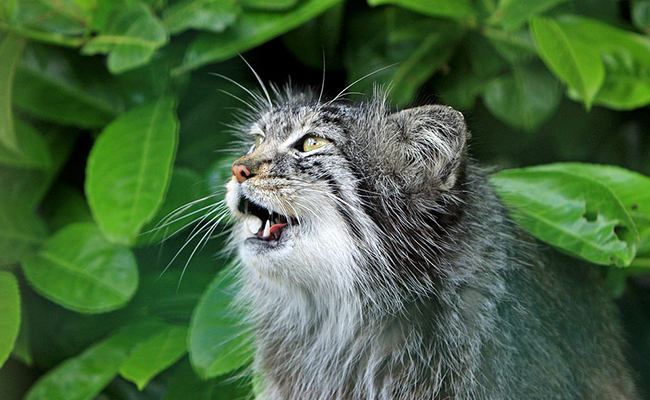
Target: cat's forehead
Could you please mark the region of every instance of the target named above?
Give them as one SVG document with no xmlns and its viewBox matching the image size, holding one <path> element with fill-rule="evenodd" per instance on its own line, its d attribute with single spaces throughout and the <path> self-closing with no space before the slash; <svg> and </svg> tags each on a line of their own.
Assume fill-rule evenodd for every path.
<svg viewBox="0 0 650 400">
<path fill-rule="evenodd" d="M 340 131 L 346 120 L 346 110 L 339 106 L 307 105 L 298 105 L 286 104 L 274 108 L 261 114 L 259 118 L 252 126 L 253 133 L 260 133 L 266 136 L 283 138 L 298 132 L 310 132 L 317 133 L 320 131 L 332 132 Z"/>
</svg>

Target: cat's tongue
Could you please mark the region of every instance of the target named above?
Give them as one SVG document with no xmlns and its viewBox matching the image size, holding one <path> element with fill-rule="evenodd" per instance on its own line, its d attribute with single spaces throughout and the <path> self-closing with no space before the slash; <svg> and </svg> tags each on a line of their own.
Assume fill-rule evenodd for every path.
<svg viewBox="0 0 650 400">
<path fill-rule="evenodd" d="M 266 225 L 262 231 L 258 234 L 260 238 L 267 241 L 274 240 L 278 240 L 281 234 L 282 229 L 288 224 L 284 223 L 278 223 L 271 226 L 267 221 Z"/>
</svg>

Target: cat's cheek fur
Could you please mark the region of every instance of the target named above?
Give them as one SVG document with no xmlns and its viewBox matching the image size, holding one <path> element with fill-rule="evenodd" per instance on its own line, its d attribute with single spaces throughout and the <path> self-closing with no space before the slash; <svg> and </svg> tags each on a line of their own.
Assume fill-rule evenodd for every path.
<svg viewBox="0 0 650 400">
<path fill-rule="evenodd" d="M 261 277 L 276 280 L 288 285 L 296 285 L 304 288 L 312 292 L 327 293 L 338 293 L 351 290 L 350 283 L 355 281 L 355 277 L 351 275 L 356 271 L 353 255 L 358 253 L 353 240 L 347 233 L 343 221 L 330 221 L 325 225 L 306 221 L 301 225 L 292 227 L 283 233 L 279 243 L 274 247 L 268 247 L 262 243 L 255 243 L 245 240 L 246 232 L 242 222 L 237 227 L 241 238 L 238 242 L 240 259 L 246 268 L 251 269 Z"/>
</svg>

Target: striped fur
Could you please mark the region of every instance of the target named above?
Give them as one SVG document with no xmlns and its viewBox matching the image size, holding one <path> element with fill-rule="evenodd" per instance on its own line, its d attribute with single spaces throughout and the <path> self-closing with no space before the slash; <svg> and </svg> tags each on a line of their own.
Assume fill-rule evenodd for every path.
<svg viewBox="0 0 650 400">
<path fill-rule="evenodd" d="M 252 177 L 240 183 L 234 177 L 228 185 L 227 202 L 236 221 L 232 240 L 240 259 L 241 299 L 255 328 L 256 348 L 255 369 L 265 382 L 262 400 L 443 399 L 632 399 L 637 397 L 625 363 L 615 311 L 603 290 L 598 270 L 550 252 L 516 227 L 488 184 L 483 170 L 466 155 L 468 134 L 462 114 L 446 106 L 427 106 L 399 111 L 391 110 L 381 95 L 362 103 L 320 102 L 308 93 L 288 93 L 247 116 L 242 130 L 246 153 L 237 162 L 248 167 Z M 274 247 L 247 238 L 246 225 L 251 217 L 237 210 L 242 197 L 292 219 Z M 308 153 L 299 150 L 304 136 L 311 134 L 328 139 L 331 143 Z M 253 144 L 257 135 L 264 137 L 257 148 Z"/>
</svg>

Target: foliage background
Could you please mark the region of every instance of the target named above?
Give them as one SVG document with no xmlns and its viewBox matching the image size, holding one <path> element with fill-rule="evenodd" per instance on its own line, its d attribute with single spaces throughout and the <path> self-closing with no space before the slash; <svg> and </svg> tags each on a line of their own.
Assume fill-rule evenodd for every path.
<svg viewBox="0 0 650 400">
<path fill-rule="evenodd" d="M 231 135 L 228 126 L 250 98 L 245 88 L 261 89 L 247 63 L 268 83 L 320 86 L 325 72 L 325 93 L 332 96 L 366 75 L 348 90 L 370 94 L 374 82 L 389 87 L 394 106 L 440 102 L 462 109 L 472 130 L 471 153 L 482 162 L 510 169 L 496 175 L 493 182 L 521 225 L 560 250 L 600 265 L 619 301 L 641 386 L 649 393 L 650 294 L 646 271 L 650 268 L 650 179 L 650 114 L 650 1 L 576 0 L 221 0 L 10 0 L 0 3 L 0 367 L 0 399 L 223 399 L 248 398 L 259 383 L 243 373 L 250 358 L 248 331 L 227 307 L 232 290 L 222 271 L 229 262 L 219 254 L 227 224 L 217 203 L 229 173 Z M 523 168 L 562 161 L 581 162 Z"/>
</svg>

